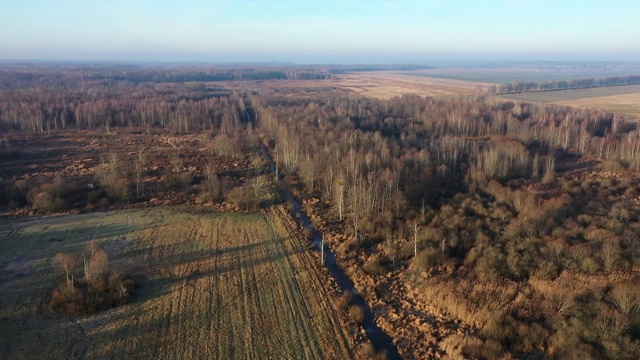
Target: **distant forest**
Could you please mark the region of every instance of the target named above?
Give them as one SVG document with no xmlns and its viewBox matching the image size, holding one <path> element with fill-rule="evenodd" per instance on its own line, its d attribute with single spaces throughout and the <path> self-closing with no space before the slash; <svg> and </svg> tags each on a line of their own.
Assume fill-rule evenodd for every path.
<svg viewBox="0 0 640 360">
<path fill-rule="evenodd" d="M 249 80 L 257 81 L 276 80 L 316 80 L 331 79 L 336 74 L 355 72 L 380 71 L 401 71 L 425 69 L 430 69 L 434 67 L 423 65 L 338 65 L 316 66 L 267 66 L 259 65 L 253 66 L 245 65 L 241 66 L 221 65 L 191 65 L 187 66 L 171 65 L 130 65 L 98 64 L 90 65 L 60 64 L 52 66 L 47 66 L 40 64 L 11 64 L 0 67 L 0 89 L 17 89 L 25 87 L 36 88 L 44 88 L 78 86 L 82 83 L 99 82 L 104 85 L 112 84 L 118 82 L 141 84 L 146 83 L 178 83 L 201 82 L 236 81 Z"/>
<path fill-rule="evenodd" d="M 630 76 L 598 78 L 589 78 L 564 81 L 530 82 L 515 82 L 507 84 L 497 85 L 493 85 L 489 87 L 489 93 L 494 94 L 510 94 L 526 92 L 533 92 L 576 89 L 616 86 L 640 84 L 640 75 L 632 75 Z"/>
</svg>

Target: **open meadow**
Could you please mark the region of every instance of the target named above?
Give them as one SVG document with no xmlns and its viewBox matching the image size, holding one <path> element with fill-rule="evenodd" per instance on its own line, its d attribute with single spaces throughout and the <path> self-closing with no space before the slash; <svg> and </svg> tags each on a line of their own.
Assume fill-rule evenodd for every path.
<svg viewBox="0 0 640 360">
<path fill-rule="evenodd" d="M 54 359 L 75 358 L 256 359 L 345 359 L 353 357 L 346 338 L 329 302 L 329 297 L 314 267 L 316 263 L 304 249 L 298 239 L 292 237 L 277 215 L 279 207 L 259 214 L 223 213 L 186 207 L 161 207 L 83 214 L 0 220 L 0 334 L 0 348 L 4 358 L 21 359 L 49 358 Z M 53 265 L 53 256 L 59 252 L 80 253 L 88 240 L 95 240 L 108 253 L 112 266 L 137 278 L 140 286 L 132 302 L 104 312 L 80 317 L 68 317 L 56 314 L 45 307 L 49 294 L 62 277 Z"/>
</svg>

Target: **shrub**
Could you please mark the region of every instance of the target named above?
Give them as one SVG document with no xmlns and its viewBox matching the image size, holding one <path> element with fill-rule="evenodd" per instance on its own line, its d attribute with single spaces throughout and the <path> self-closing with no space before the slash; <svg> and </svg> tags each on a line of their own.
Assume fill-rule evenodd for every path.
<svg viewBox="0 0 640 360">
<path fill-rule="evenodd" d="M 419 252 L 415 258 L 411 262 L 412 266 L 421 271 L 426 271 L 437 266 L 441 263 L 443 259 L 443 255 L 441 250 L 431 247 L 429 247 Z"/>
<path fill-rule="evenodd" d="M 52 212 L 65 210 L 69 208 L 70 203 L 78 201 L 78 197 L 82 197 L 82 191 L 77 189 L 77 185 L 67 179 L 63 179 L 62 177 L 57 177 L 53 182 L 43 184 L 38 186 L 34 186 L 28 191 L 26 196 L 27 200 L 32 206 L 33 209 L 40 212 Z"/>
<path fill-rule="evenodd" d="M 213 203 L 219 201 L 224 197 L 225 192 L 225 186 L 224 182 L 219 179 L 215 174 L 210 178 L 205 180 L 200 183 L 200 198 L 205 201 L 208 201 Z"/>
<path fill-rule="evenodd" d="M 125 203 L 129 201 L 133 198 L 133 190 L 131 181 L 127 178 L 121 176 L 116 173 L 112 173 L 104 176 L 99 179 L 98 182 L 104 189 L 107 196 L 110 199 L 117 202 Z"/>
<path fill-rule="evenodd" d="M 338 298 L 337 303 L 338 307 L 344 310 L 348 309 L 348 307 L 352 304 L 353 294 L 349 291 L 347 290 Z"/>
<path fill-rule="evenodd" d="M 240 210 L 245 211 L 254 211 L 258 209 L 259 205 L 259 200 L 251 189 L 246 188 L 246 186 L 241 186 L 233 189 L 228 193 L 227 197 L 227 201 L 235 207 Z"/>
<path fill-rule="evenodd" d="M 601 166 L 602 170 L 606 171 L 619 172 L 624 170 L 624 167 L 620 162 L 612 160 L 609 160 L 602 162 Z"/>
<path fill-rule="evenodd" d="M 356 305 L 352 305 L 349 310 L 349 316 L 351 320 L 361 325 L 363 324 L 365 319 L 365 315 L 364 311 L 361 306 Z"/>
<path fill-rule="evenodd" d="M 376 351 L 370 342 L 365 342 L 360 348 L 357 353 L 357 358 L 361 359 L 378 360 L 385 360 L 388 358 L 387 357 L 386 353 L 377 353 Z"/>
<path fill-rule="evenodd" d="M 390 262 L 388 258 L 381 254 L 376 254 L 368 259 L 364 266 L 364 270 L 367 274 L 372 275 L 382 275 L 388 272 L 388 266 Z"/>
</svg>

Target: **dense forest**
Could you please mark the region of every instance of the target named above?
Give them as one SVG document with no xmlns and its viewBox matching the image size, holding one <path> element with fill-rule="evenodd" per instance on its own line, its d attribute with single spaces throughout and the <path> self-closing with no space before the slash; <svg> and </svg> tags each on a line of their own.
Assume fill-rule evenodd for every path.
<svg viewBox="0 0 640 360">
<path fill-rule="evenodd" d="M 494 94 L 509 94 L 527 92 L 532 92 L 577 89 L 629 85 L 640 84 L 640 75 L 633 75 L 631 76 L 623 76 L 600 78 L 587 78 L 564 81 L 531 82 L 517 82 L 499 85 L 493 85 L 489 87 L 489 93 Z"/>
<path fill-rule="evenodd" d="M 104 76 L 94 69 L 68 75 L 15 72 L 3 77 L 0 95 L 0 129 L 4 131 L 53 132 L 68 128 L 140 127 L 166 129 L 174 133 L 209 132 L 242 138 L 241 131 L 257 129 L 285 177 L 310 204 L 309 210 L 323 218 L 317 226 L 329 229 L 328 243 L 339 255 L 344 267 L 350 266 L 356 282 L 383 281 L 388 274 L 418 290 L 425 301 L 474 329 L 439 346 L 442 350 L 471 358 L 495 358 L 528 354 L 561 358 L 636 358 L 640 349 L 640 289 L 633 271 L 640 265 L 639 222 L 640 181 L 636 173 L 640 168 L 640 130 L 637 125 L 605 112 L 492 100 L 481 96 L 441 98 L 406 96 L 383 100 L 323 95 L 292 97 L 223 90 L 208 83 L 166 83 L 152 71 L 124 79 L 116 78 L 121 69 Z M 384 293 L 364 293 L 369 301 L 386 301 Z M 566 86 L 542 84 L 531 85 L 540 89 Z M 579 80 L 565 87 L 585 86 Z M 609 82 L 632 80 L 612 77 Z M 183 76 L 168 74 L 165 79 Z"/>
<path fill-rule="evenodd" d="M 409 283 L 421 289 L 428 301 L 465 322 L 478 325 L 478 331 L 460 339 L 463 355 L 475 358 L 497 358 L 507 353 L 546 353 L 563 359 L 572 354 L 607 356 L 611 358 L 634 358 L 637 354 L 640 299 L 637 284 L 624 274 L 638 265 L 638 192 L 640 188 L 637 177 L 599 176 L 598 172 L 621 171 L 626 167 L 638 170 L 640 145 L 636 123 L 623 121 L 611 114 L 556 107 L 540 107 L 522 103 L 490 102 L 482 98 L 437 99 L 406 96 L 385 101 L 337 98 L 297 100 L 261 97 L 258 109 L 261 130 L 269 137 L 282 169 L 304 184 L 304 192 L 322 200 L 314 210 L 324 215 L 324 225 L 339 233 L 330 244 L 356 269 L 355 276 L 375 278 L 398 269 L 431 275 L 410 278 Z M 568 175 L 594 161 L 601 164 L 595 174 Z M 369 294 L 373 303 L 385 295 Z"/>
</svg>

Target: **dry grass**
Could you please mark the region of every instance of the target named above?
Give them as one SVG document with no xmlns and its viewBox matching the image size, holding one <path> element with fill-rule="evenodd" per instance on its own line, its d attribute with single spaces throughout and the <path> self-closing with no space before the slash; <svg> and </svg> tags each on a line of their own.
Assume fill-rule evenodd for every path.
<svg viewBox="0 0 640 360">
<path fill-rule="evenodd" d="M 355 94 L 371 98 L 387 99 L 396 96 L 400 96 L 404 94 L 416 94 L 422 96 L 429 96 L 471 94 L 478 92 L 480 87 L 485 88 L 491 84 L 470 81 L 430 77 L 425 76 L 421 73 L 409 71 L 404 72 L 396 71 L 377 71 L 373 72 L 360 72 L 336 75 L 333 79 L 319 80 L 284 80 L 228 82 L 220 82 L 219 85 L 227 88 L 248 91 L 258 91 L 263 94 L 275 94 L 294 96 L 303 96 L 322 93 L 331 95 L 342 94 L 346 95 Z"/>
<path fill-rule="evenodd" d="M 396 96 L 400 96 L 404 94 L 416 94 L 422 96 L 431 96 L 465 94 L 473 94 L 478 93 L 481 87 L 486 87 L 487 84 L 467 81 L 424 77 L 411 75 L 410 73 L 388 72 L 363 72 L 336 76 L 336 80 L 337 86 L 347 89 L 360 95 L 373 98 L 386 99 Z"/>
<path fill-rule="evenodd" d="M 309 269 L 309 258 L 287 234 L 283 224 L 269 215 L 198 213 L 190 209 L 156 208 L 149 209 L 0 221 L 0 324 L 0 348 L 6 358 L 151 358 L 264 359 L 275 358 L 342 359 L 351 357 L 346 338 L 337 321 L 325 290 Z M 76 318 L 63 317 L 45 309 L 46 297 L 57 282 L 51 259 L 57 251 L 78 252 L 90 238 L 96 240 L 110 253 L 113 266 L 128 269 L 141 280 L 140 295 L 131 303 L 102 313 Z"/>
</svg>

